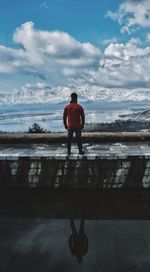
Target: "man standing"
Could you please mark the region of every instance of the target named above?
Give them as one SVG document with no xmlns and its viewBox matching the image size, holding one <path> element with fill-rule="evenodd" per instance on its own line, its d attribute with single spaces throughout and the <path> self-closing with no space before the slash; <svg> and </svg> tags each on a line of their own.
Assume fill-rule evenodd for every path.
<svg viewBox="0 0 150 272">
<path fill-rule="evenodd" d="M 76 93 L 72 93 L 71 95 L 71 99 L 70 104 L 67 105 L 64 109 L 63 120 L 65 128 L 68 130 L 67 148 L 68 154 L 69 156 L 71 153 L 71 146 L 73 135 L 74 131 L 75 132 L 78 146 L 79 152 L 79 154 L 83 155 L 84 153 L 83 149 L 82 151 L 81 131 L 83 129 L 85 121 L 84 108 L 83 110 L 82 106 L 77 103 L 77 95 Z"/>
</svg>

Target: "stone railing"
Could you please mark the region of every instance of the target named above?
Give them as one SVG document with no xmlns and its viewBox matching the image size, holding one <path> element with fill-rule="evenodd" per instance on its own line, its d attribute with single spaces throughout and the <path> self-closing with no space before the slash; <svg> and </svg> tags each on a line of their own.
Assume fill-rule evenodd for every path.
<svg viewBox="0 0 150 272">
<path fill-rule="evenodd" d="M 0 133 L 0 144 L 9 143 L 7 144 L 18 143 L 50 143 L 54 144 L 58 143 L 62 143 L 66 142 L 66 138 L 67 134 L 62 132 L 62 133 L 37 133 L 32 134 L 26 133 L 10 133 L 4 134 L 6 133 Z M 150 132 L 83 132 L 82 135 L 83 142 L 90 142 L 94 143 L 107 142 L 119 142 L 126 141 L 124 142 L 146 141 L 150 141 Z"/>
<path fill-rule="evenodd" d="M 66 158 L 66 156 L 52 156 L 47 157 L 41 157 L 37 158 L 31 157 L 22 157 L 0 160 L 1 178 L 0 187 L 26 187 L 35 188 L 39 187 L 56 188 L 60 189 L 65 188 L 75 188 L 115 189 L 121 189 L 132 188 L 136 189 L 143 188 L 150 188 L 150 160 L 145 158 L 144 156 L 139 157 L 135 156 L 129 156 L 126 158 L 113 157 L 115 158 L 107 157 L 101 157 L 87 156 L 80 158 L 75 157 Z"/>
<path fill-rule="evenodd" d="M 73 146 L 73 154 L 69 157 L 66 156 L 66 134 L 44 134 L 40 135 L 18 134 L 14 134 L 0 135 L 0 214 L 6 215 L 59 218 L 75 218 L 79 217 L 90 218 L 103 218 L 110 219 L 114 218 L 139 219 L 150 219 L 150 133 L 94 133 L 83 134 L 83 139 L 85 152 L 84 156 L 78 156 L 76 145 Z"/>
</svg>

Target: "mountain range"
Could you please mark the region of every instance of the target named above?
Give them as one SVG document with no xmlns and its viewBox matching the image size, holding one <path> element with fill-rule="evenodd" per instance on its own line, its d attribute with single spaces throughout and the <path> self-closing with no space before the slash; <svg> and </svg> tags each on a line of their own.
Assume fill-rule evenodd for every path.
<svg viewBox="0 0 150 272">
<path fill-rule="evenodd" d="M 150 89 L 132 89 L 102 88 L 98 86 L 94 85 L 87 85 L 89 84 L 83 86 L 81 85 L 75 88 L 74 86 L 62 87 L 60 86 L 56 87 L 32 88 L 27 85 L 19 90 L 17 89 L 12 90 L 10 93 L 6 93 L 0 92 L 0 105 L 17 104 L 24 104 L 45 103 L 54 103 L 69 102 L 71 92 L 77 92 L 79 96 L 80 102 L 121 102 L 133 101 L 135 102 L 150 101 Z"/>
</svg>

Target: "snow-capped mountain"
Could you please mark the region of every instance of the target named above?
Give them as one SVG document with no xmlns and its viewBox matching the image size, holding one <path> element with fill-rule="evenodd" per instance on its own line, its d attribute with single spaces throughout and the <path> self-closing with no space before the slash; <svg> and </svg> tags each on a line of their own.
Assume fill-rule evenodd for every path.
<svg viewBox="0 0 150 272">
<path fill-rule="evenodd" d="M 51 87 L 42 83 L 38 83 L 34 85 L 27 84 L 20 89 L 21 90 L 16 89 L 12 90 L 9 94 L 0 93 L 0 105 L 7 104 L 17 104 L 52 103 L 60 103 L 64 101 L 70 101 L 70 94 L 73 92 L 77 92 L 81 101 L 91 101 L 96 102 L 101 101 L 110 102 L 133 101 L 150 101 L 150 89 L 124 89 L 114 88 L 112 89 L 108 88 L 104 88 L 94 85 L 81 85 L 76 87 L 72 86 L 63 87 L 65 86 Z"/>
</svg>

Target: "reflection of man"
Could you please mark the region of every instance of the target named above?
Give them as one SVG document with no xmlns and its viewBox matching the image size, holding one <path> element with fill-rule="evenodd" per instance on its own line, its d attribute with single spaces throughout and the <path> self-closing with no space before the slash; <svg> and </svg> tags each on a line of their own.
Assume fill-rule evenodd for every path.
<svg viewBox="0 0 150 272">
<path fill-rule="evenodd" d="M 71 223 L 72 235 L 70 235 L 69 240 L 69 247 L 72 254 L 76 256 L 78 262 L 81 263 L 83 262 L 83 256 L 87 254 L 88 250 L 88 240 L 87 236 L 84 232 L 84 220 L 81 220 L 80 225 L 79 232 L 78 234 L 75 226 L 74 221 L 75 220 L 71 220 Z"/>
<path fill-rule="evenodd" d="M 85 121 L 84 108 L 83 110 L 82 106 L 77 103 L 77 95 L 76 93 L 72 93 L 71 95 L 71 99 L 70 104 L 67 105 L 64 109 L 63 120 L 65 128 L 68 129 L 68 134 L 67 147 L 68 155 L 70 155 L 71 151 L 71 144 L 73 136 L 74 131 L 75 132 L 78 146 L 79 152 L 79 154 L 83 155 L 84 153 L 82 149 L 81 133 L 81 129 L 83 129 Z"/>
</svg>

